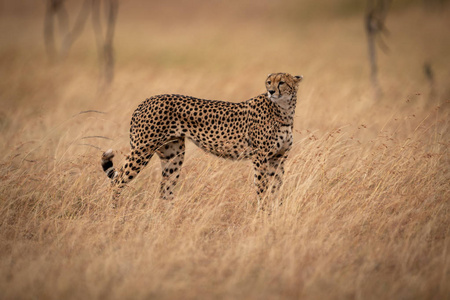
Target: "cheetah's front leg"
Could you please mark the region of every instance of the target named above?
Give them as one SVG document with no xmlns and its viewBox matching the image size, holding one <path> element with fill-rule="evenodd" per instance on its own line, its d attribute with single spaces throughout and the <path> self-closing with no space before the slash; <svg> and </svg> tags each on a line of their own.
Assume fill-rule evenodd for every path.
<svg viewBox="0 0 450 300">
<path fill-rule="evenodd" d="M 255 173 L 254 176 L 254 182 L 256 190 L 257 195 L 258 207 L 259 210 L 264 210 L 265 202 L 267 199 L 266 194 L 268 185 L 267 174 L 268 163 L 267 162 L 267 158 L 257 157 L 253 159 L 253 165 Z"/>
<path fill-rule="evenodd" d="M 284 164 L 286 160 L 288 154 L 287 150 L 286 152 L 277 155 L 269 159 L 268 164 L 268 178 L 271 191 L 272 194 L 277 194 L 275 193 L 279 192 L 281 186 L 283 182 L 284 172 Z M 278 203 L 281 205 L 282 203 L 283 202 Z"/>
</svg>

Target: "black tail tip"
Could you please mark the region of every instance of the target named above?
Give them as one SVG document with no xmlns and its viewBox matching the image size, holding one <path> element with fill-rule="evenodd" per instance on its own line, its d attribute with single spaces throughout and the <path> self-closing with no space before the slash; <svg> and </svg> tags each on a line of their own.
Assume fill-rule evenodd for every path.
<svg viewBox="0 0 450 300">
<path fill-rule="evenodd" d="M 110 149 L 108 150 L 102 154 L 102 162 L 104 162 L 111 161 L 115 154 L 114 153 L 112 149 Z"/>
</svg>

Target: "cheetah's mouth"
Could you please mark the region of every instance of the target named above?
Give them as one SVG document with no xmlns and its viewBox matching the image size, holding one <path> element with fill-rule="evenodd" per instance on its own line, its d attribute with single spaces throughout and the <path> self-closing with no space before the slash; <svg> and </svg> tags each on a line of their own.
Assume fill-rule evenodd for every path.
<svg viewBox="0 0 450 300">
<path fill-rule="evenodd" d="M 272 100 L 274 100 L 280 98 L 279 95 L 272 94 L 268 93 L 268 98 Z"/>
<path fill-rule="evenodd" d="M 275 100 L 286 101 L 290 101 L 292 99 L 292 95 L 286 94 L 282 95 L 278 94 L 279 95 L 272 94 L 271 96 L 269 92 L 268 94 L 268 98 L 275 101 Z"/>
</svg>

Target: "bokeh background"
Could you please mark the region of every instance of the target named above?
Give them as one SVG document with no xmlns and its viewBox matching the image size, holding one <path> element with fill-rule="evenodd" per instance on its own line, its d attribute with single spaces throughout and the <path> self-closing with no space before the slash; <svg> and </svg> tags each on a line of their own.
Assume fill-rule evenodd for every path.
<svg viewBox="0 0 450 300">
<path fill-rule="evenodd" d="M 105 65 L 91 13 L 67 53 L 60 55 L 66 32 L 54 16 L 54 54 L 46 48 L 44 30 L 47 1 L 4 1 L 0 1 L 0 268 L 0 298 L 97 299 L 196 299 L 200 298 L 291 299 L 446 299 L 450 298 L 449 111 L 450 89 L 450 6 L 448 1 L 393 0 L 383 20 L 385 30 L 376 34 L 377 76 L 381 93 L 377 96 L 372 83 L 365 20 L 371 1 L 342 0 L 140 1 L 118 1 L 112 46 L 114 61 L 111 82 L 105 82 Z M 272 71 L 303 75 L 294 125 L 294 146 L 288 162 L 285 184 L 270 213 L 256 211 L 250 163 L 243 161 L 230 162 L 206 154 L 189 143 L 175 202 L 170 210 L 158 197 L 161 163 L 155 158 L 125 192 L 117 210 L 110 209 L 109 183 L 99 164 L 101 153 L 111 147 L 118 152 L 114 162 L 118 167 L 129 149 L 128 131 L 131 114 L 140 102 L 155 94 L 176 93 L 211 99 L 242 101 L 264 92 L 264 79 Z M 84 2 L 67 0 L 65 21 L 72 31 Z M 107 1 L 100 1 L 100 19 L 103 38 L 107 30 Z"/>
</svg>

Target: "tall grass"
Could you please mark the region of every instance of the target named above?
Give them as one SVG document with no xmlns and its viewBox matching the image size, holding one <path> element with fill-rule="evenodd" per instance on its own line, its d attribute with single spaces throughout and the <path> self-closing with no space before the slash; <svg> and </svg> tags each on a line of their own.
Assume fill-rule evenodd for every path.
<svg viewBox="0 0 450 300">
<path fill-rule="evenodd" d="M 115 82 L 108 94 L 97 95 L 95 52 L 86 35 L 77 45 L 66 61 L 50 67 L 45 58 L 41 42 L 39 16 L 27 10 L 13 13 L 0 22 L 5 43 L 0 46 L 1 76 L 0 143 L 0 299 L 196 299 L 200 298 L 251 299 L 450 299 L 450 184 L 448 74 L 450 43 L 444 29 L 449 26 L 448 10 L 438 14 L 423 13 L 416 8 L 395 12 L 391 20 L 391 53 L 380 57 L 380 76 L 386 97 L 374 104 L 368 82 L 363 28 L 357 16 L 341 18 L 267 24 L 268 12 L 258 5 L 258 14 L 229 21 L 234 6 L 215 19 L 207 16 L 200 22 L 184 27 L 172 22 L 164 33 L 154 28 L 164 17 L 142 18 L 142 10 L 124 3 L 116 40 L 117 66 Z M 156 157 L 124 191 L 117 209 L 112 209 L 108 195 L 109 183 L 100 166 L 101 152 L 111 147 L 119 151 L 114 163 L 119 166 L 128 150 L 128 129 L 130 115 L 138 103 L 150 95 L 169 92 L 236 101 L 246 99 L 263 91 L 266 72 L 285 71 L 306 76 L 300 87 L 295 124 L 295 142 L 287 162 L 284 185 L 268 211 L 256 211 L 251 165 L 248 161 L 226 161 L 204 153 L 189 142 L 174 205 L 170 208 L 158 196 L 161 167 Z M 434 63 L 437 92 L 432 99 L 420 67 L 430 54 Z M 199 38 L 194 42 L 184 36 L 188 32 Z M 17 26 L 9 32 L 4 29 L 12 24 Z"/>
</svg>

